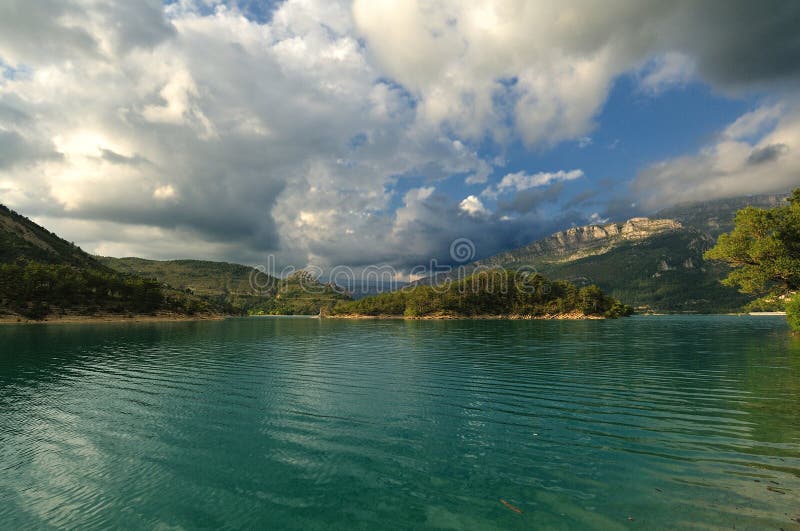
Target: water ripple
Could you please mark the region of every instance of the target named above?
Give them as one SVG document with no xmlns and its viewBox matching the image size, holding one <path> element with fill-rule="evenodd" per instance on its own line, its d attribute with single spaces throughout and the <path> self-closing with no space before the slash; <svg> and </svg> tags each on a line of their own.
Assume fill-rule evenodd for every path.
<svg viewBox="0 0 800 531">
<path fill-rule="evenodd" d="M 303 319 L 247 319 L 205 323 L 0 328 L 0 528 L 135 528 L 274 527 L 303 529 L 348 528 L 624 528 L 630 515 L 647 528 L 792 528 L 800 514 L 800 345 L 787 337 L 781 320 L 731 317 L 663 317 L 604 322 L 344 322 Z M 498 502 L 501 498 L 523 510 L 519 515 Z"/>
</svg>

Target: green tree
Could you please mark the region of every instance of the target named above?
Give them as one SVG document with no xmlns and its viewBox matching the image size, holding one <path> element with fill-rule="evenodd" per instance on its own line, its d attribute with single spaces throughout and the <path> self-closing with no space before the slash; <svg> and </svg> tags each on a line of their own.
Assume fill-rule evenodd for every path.
<svg viewBox="0 0 800 531">
<path fill-rule="evenodd" d="M 788 205 L 769 209 L 749 207 L 739 211 L 736 216 L 734 230 L 730 233 L 721 235 L 716 245 L 705 253 L 705 258 L 725 262 L 734 269 L 722 282 L 730 286 L 736 286 L 745 293 L 784 297 L 800 290 L 800 187 L 788 199 Z M 800 314 L 792 316 L 794 312 L 800 311 L 796 304 L 787 306 L 790 322 L 797 322 L 800 318 Z"/>
<path fill-rule="evenodd" d="M 603 315 L 607 317 L 619 317 L 631 314 L 631 308 L 610 297 L 605 296 L 600 289 L 594 286 L 580 289 L 568 282 L 561 281 L 551 282 L 539 275 L 526 275 L 510 270 L 495 269 L 481 272 L 447 285 L 434 287 L 419 285 L 403 290 L 364 298 L 358 301 L 340 302 L 331 309 L 331 315 L 404 315 L 408 317 L 438 316 L 471 317 L 487 315 L 504 316 L 536 316 L 569 313 L 579 309 L 587 315 Z"/>
<path fill-rule="evenodd" d="M 787 320 L 791 329 L 796 333 L 800 333 L 800 295 L 796 294 L 786 303 Z"/>
</svg>

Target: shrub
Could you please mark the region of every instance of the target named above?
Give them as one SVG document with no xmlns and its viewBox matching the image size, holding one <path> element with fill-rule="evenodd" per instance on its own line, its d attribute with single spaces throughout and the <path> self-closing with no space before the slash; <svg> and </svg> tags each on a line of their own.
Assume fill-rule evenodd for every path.
<svg viewBox="0 0 800 531">
<path fill-rule="evenodd" d="M 616 318 L 629 316 L 633 314 L 633 308 L 627 305 L 622 304 L 618 301 L 616 301 L 612 304 L 611 308 L 604 313 L 604 316 L 610 318 Z"/>
<path fill-rule="evenodd" d="M 30 308 L 19 313 L 30 319 L 37 320 L 41 320 L 45 318 L 50 312 L 50 307 L 45 303 L 37 301 L 32 304 Z"/>
<path fill-rule="evenodd" d="M 800 293 L 797 293 L 791 297 L 786 303 L 787 322 L 794 333 L 800 333 Z"/>
</svg>

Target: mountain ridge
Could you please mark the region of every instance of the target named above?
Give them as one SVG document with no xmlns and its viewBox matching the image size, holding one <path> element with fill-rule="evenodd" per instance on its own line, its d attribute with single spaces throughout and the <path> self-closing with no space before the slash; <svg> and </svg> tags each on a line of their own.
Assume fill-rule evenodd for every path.
<svg viewBox="0 0 800 531">
<path fill-rule="evenodd" d="M 0 314 L 5 319 L 31 319 L 123 315 L 148 315 L 207 316 L 240 315 L 245 311 L 256 314 L 318 314 L 322 308 L 330 308 L 340 300 L 350 300 L 331 285 L 319 283 L 303 271 L 286 279 L 278 279 L 249 266 L 234 263 L 197 260 L 178 260 L 160 261 L 134 257 L 122 258 L 93 256 L 4 205 L 0 205 Z"/>
<path fill-rule="evenodd" d="M 98 256 L 97 260 L 116 271 L 153 277 L 171 287 L 205 297 L 218 303 L 231 305 L 252 314 L 318 314 L 322 308 L 332 307 L 338 300 L 349 300 L 349 298 L 331 285 L 318 282 L 302 271 L 282 280 L 250 266 L 235 263 L 188 259 L 166 260 L 152 260 L 135 257 L 118 258 Z"/>
<path fill-rule="evenodd" d="M 567 280 L 582 285 L 594 284 L 610 295 L 644 312 L 735 312 L 754 299 L 719 283 L 729 270 L 725 265 L 704 261 L 703 253 L 712 247 L 720 234 L 733 229 L 735 213 L 742 208 L 749 206 L 768 208 L 781 204 L 789 193 L 739 197 L 677 205 L 657 211 L 653 217 L 636 217 L 621 221 L 567 228 L 518 248 L 509 250 L 463 265 L 458 274 L 470 274 L 480 268 L 529 268 L 554 280 Z M 452 272 L 419 279 L 411 285 L 427 285 L 456 280 Z"/>
<path fill-rule="evenodd" d="M 622 222 L 615 222 L 574 227 L 563 230 L 519 248 L 501 253 L 488 258 L 474 262 L 477 266 L 486 265 L 500 265 L 510 257 L 523 255 L 532 257 L 550 254 L 553 261 L 568 261 L 595 254 L 601 254 L 611 249 L 603 243 L 611 244 L 623 241 L 638 241 L 659 233 L 677 230 L 683 228 L 680 222 L 669 219 L 652 219 L 644 217 L 635 217 Z"/>
<path fill-rule="evenodd" d="M 0 204 L 0 263 L 6 263 L 18 260 L 32 260 L 50 264 L 67 263 L 75 266 L 105 268 L 98 261 L 73 243 L 65 240 L 24 216 L 12 210 L 4 205 Z"/>
<path fill-rule="evenodd" d="M 79 247 L 3 205 L 0 205 L 0 315 L 5 319 L 35 319 L 118 315 L 129 317 L 136 315 L 213 316 L 228 312 L 231 308 L 215 305 L 195 296 L 167 288 L 151 278 L 115 271 L 100 262 Z"/>
</svg>

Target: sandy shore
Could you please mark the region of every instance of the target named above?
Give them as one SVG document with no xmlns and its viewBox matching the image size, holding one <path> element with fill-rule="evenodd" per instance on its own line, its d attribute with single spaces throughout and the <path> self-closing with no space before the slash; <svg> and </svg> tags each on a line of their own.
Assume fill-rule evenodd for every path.
<svg viewBox="0 0 800 531">
<path fill-rule="evenodd" d="M 105 323 L 133 323 L 156 322 L 172 322 L 222 320 L 229 316 L 221 315 L 202 315 L 188 316 L 179 314 L 165 313 L 164 314 L 127 316 L 123 315 L 115 314 L 81 315 L 51 315 L 41 320 L 33 320 L 18 316 L 6 315 L 0 316 L 0 324 L 69 324 L 82 323 L 86 324 Z"/>
<path fill-rule="evenodd" d="M 330 315 L 323 316 L 323 318 L 328 319 L 400 320 L 596 320 L 605 319 L 605 317 L 594 315 L 585 315 L 580 312 L 568 312 L 570 313 L 539 315 L 541 316 L 525 315 L 489 315 L 467 316 L 458 316 L 443 314 L 415 317 L 410 317 L 402 315 L 376 315 L 378 316 L 360 314 Z"/>
</svg>

